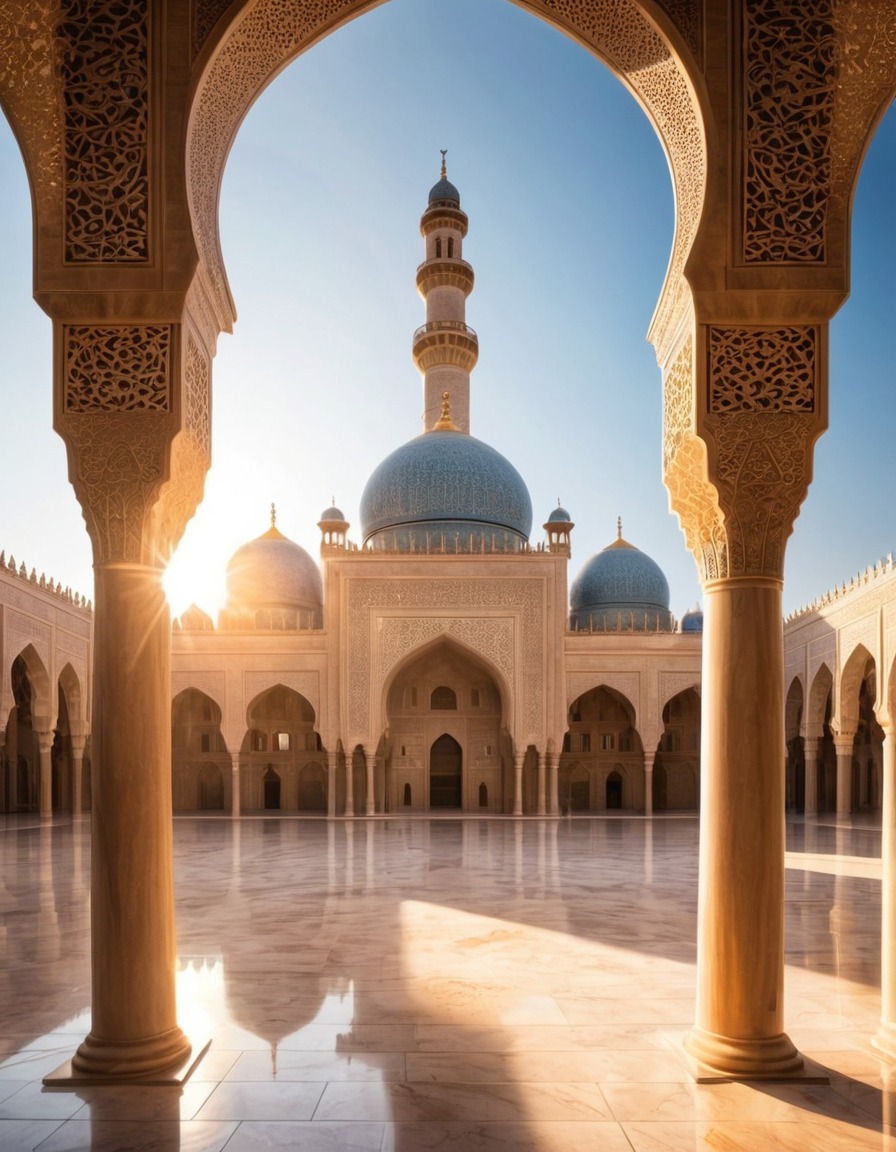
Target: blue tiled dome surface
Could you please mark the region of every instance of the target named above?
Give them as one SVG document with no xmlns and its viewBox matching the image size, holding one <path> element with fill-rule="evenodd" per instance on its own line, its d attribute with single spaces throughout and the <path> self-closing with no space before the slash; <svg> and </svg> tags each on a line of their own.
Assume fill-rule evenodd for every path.
<svg viewBox="0 0 896 1152">
<path fill-rule="evenodd" d="M 429 194 L 428 201 L 431 204 L 438 201 L 450 200 L 460 204 L 460 196 L 456 187 L 446 178 L 442 178 L 432 187 Z"/>
<path fill-rule="evenodd" d="M 623 541 L 619 541 L 591 557 L 577 575 L 570 589 L 570 618 L 572 628 L 605 627 L 614 628 L 618 620 L 623 628 L 636 628 L 671 627 L 669 608 L 670 593 L 667 580 L 658 565 L 647 555 Z"/>
<path fill-rule="evenodd" d="M 408 442 L 390 455 L 374 470 L 361 496 L 360 513 L 362 533 L 365 542 L 381 531 L 412 525 L 467 532 L 474 526 L 479 530 L 507 530 L 527 540 L 532 522 L 532 506 L 526 486 L 516 469 L 497 451 L 480 440 L 462 433 L 444 431 L 426 433 Z"/>
</svg>

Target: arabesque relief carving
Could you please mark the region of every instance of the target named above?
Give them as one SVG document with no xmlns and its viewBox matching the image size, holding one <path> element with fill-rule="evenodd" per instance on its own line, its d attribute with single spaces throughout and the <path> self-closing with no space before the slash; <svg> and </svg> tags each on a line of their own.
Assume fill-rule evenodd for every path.
<svg viewBox="0 0 896 1152">
<path fill-rule="evenodd" d="M 151 5 L 147 0 L 61 0 L 61 14 L 55 29 L 57 65 L 61 78 L 64 111 L 65 259 L 70 262 L 145 262 L 149 256 L 149 175 L 148 146 L 149 112 L 148 33 Z"/>
<path fill-rule="evenodd" d="M 83 326 L 65 325 L 63 332 L 63 350 L 65 377 L 64 409 L 67 413 L 145 411 L 167 412 L 169 408 L 169 377 L 171 368 L 172 334 L 170 325 L 129 325 Z"/>
<path fill-rule="evenodd" d="M 823 263 L 826 257 L 826 225 L 832 189 L 832 129 L 838 72 L 838 43 L 834 20 L 834 0 L 815 0 L 808 14 L 804 0 L 753 0 L 743 5 L 744 141 L 743 172 L 743 258 L 746 263 Z"/>
<path fill-rule="evenodd" d="M 713 413 L 748 411 L 813 412 L 815 408 L 817 361 L 817 331 L 816 327 L 746 328 L 723 328 L 712 326 L 708 333 L 709 411 Z"/>
</svg>

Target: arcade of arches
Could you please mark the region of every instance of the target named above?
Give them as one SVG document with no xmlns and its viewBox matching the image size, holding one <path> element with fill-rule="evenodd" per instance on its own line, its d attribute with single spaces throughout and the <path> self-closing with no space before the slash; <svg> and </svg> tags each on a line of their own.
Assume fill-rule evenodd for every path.
<svg viewBox="0 0 896 1152">
<path fill-rule="evenodd" d="M 827 424 L 827 325 L 848 292 L 849 213 L 854 185 L 869 138 L 896 90 L 892 0 L 849 0 L 806 7 L 791 0 L 525 0 L 523 7 L 559 27 L 605 62 L 634 93 L 664 142 L 675 191 L 675 240 L 650 334 L 663 377 L 663 477 L 703 581 L 700 900 L 696 1021 L 685 1045 L 697 1064 L 725 1077 L 787 1076 L 803 1064 L 785 1031 L 783 903 L 785 699 L 797 675 L 805 704 L 798 722 L 807 803 L 826 793 L 825 724 L 835 747 L 837 812 L 879 788 L 885 813 L 883 1019 L 876 1042 L 896 1056 L 896 888 L 890 823 L 894 823 L 891 668 L 880 639 L 850 635 L 844 665 L 825 646 L 826 619 L 811 621 L 803 664 L 784 682 L 781 597 L 785 545 L 811 477 L 814 443 Z M 21 147 L 34 202 L 35 297 L 54 321 L 54 414 L 94 549 L 93 718 L 93 842 L 91 1031 L 72 1061 L 77 1075 L 127 1079 L 186 1062 L 191 1047 L 176 1021 L 171 820 L 171 639 L 160 574 L 201 496 L 211 448 L 209 391 L 217 336 L 235 320 L 218 238 L 218 192 L 230 144 L 249 105 L 281 67 L 376 0 L 145 3 L 100 0 L 89 5 L 9 4 L 0 9 L 0 100 Z M 291 688 L 311 704 L 327 761 L 329 811 L 335 812 L 333 780 L 346 750 L 364 785 L 364 812 L 375 813 L 387 678 L 416 648 L 445 633 L 494 663 L 502 678 L 501 719 L 513 742 L 512 814 L 524 812 L 528 761 L 535 760 L 535 810 L 553 812 L 569 704 L 599 686 L 600 641 L 567 635 L 563 530 L 554 549 L 527 551 L 517 501 L 502 555 L 469 548 L 463 580 L 445 576 L 448 557 L 410 556 L 403 599 L 388 582 L 388 553 L 346 552 L 327 565 L 325 603 L 345 605 L 344 651 L 302 648 L 306 671 L 291 680 L 281 654 L 247 670 L 235 699 L 201 651 L 181 653 L 176 691 L 195 686 L 218 704 L 231 775 L 240 774 L 247 705 L 264 689 Z M 40 810 L 52 809 L 52 745 L 61 714 L 54 661 L 28 662 L 29 689 L 3 686 L 17 748 L 28 746 L 26 710 L 38 741 Z M 639 734 L 645 780 L 658 770 L 651 752 L 663 737 L 660 690 L 644 681 L 641 701 L 631 672 L 620 669 L 603 686 L 624 692 L 638 723 L 616 697 L 616 723 Z M 442 363 L 426 384 L 427 403 L 461 384 L 477 353 L 453 298 L 452 366 Z M 257 793 L 251 750 L 247 774 L 253 804 L 301 792 L 298 760 L 291 785 L 269 754 Z M 452 185 L 441 182 L 425 226 L 460 239 L 467 228 Z M 588 801 L 625 802 L 628 752 L 605 775 L 599 763 L 588 776 Z M 227 797 L 226 762 L 210 756 L 199 769 L 193 799 Z M 414 350 L 421 371 L 449 346 L 430 314 Z M 74 782 L 81 713 L 64 689 Z M 271 700 L 258 732 L 276 733 L 293 721 Z M 472 279 L 450 274 L 431 300 L 465 293 Z M 434 441 L 442 445 L 457 429 L 447 408 Z M 832 698 L 815 682 L 823 662 L 831 674 Z M 440 778 L 457 754 L 439 744 Z M 677 766 L 661 760 L 666 798 Z M 474 765 L 461 745 L 461 782 Z M 380 542 L 408 538 L 392 524 Z"/>
</svg>

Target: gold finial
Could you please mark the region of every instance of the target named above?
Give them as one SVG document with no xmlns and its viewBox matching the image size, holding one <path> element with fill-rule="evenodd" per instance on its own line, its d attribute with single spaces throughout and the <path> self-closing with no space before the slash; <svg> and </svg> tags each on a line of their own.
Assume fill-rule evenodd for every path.
<svg viewBox="0 0 896 1152">
<path fill-rule="evenodd" d="M 560 508 L 562 507 L 560 498 L 558 495 L 557 502 L 557 507 Z"/>
<path fill-rule="evenodd" d="M 622 520 L 621 516 L 617 516 L 617 539 L 622 540 Z"/>
<path fill-rule="evenodd" d="M 270 510 L 271 512 L 271 528 L 276 527 L 276 510 L 275 505 L 272 501 Z"/>
<path fill-rule="evenodd" d="M 447 149 L 440 149 L 442 158 L 441 165 L 440 178 L 444 180 L 447 178 L 446 160 Z"/>
<path fill-rule="evenodd" d="M 460 431 L 451 418 L 450 409 L 450 397 L 449 392 L 445 391 L 442 395 L 442 401 L 440 418 L 433 427 L 432 431 L 452 431 L 456 432 Z"/>
</svg>

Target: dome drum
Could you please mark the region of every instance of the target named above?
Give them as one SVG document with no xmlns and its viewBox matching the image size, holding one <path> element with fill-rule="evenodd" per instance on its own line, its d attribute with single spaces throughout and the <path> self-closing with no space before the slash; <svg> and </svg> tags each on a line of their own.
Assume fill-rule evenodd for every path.
<svg viewBox="0 0 896 1152">
<path fill-rule="evenodd" d="M 418 292 L 425 298 L 426 294 L 433 289 L 441 287 L 452 287 L 460 290 L 468 297 L 474 288 L 474 274 L 472 266 L 464 260 L 437 258 L 423 262 L 417 269 L 416 284 Z"/>
</svg>

